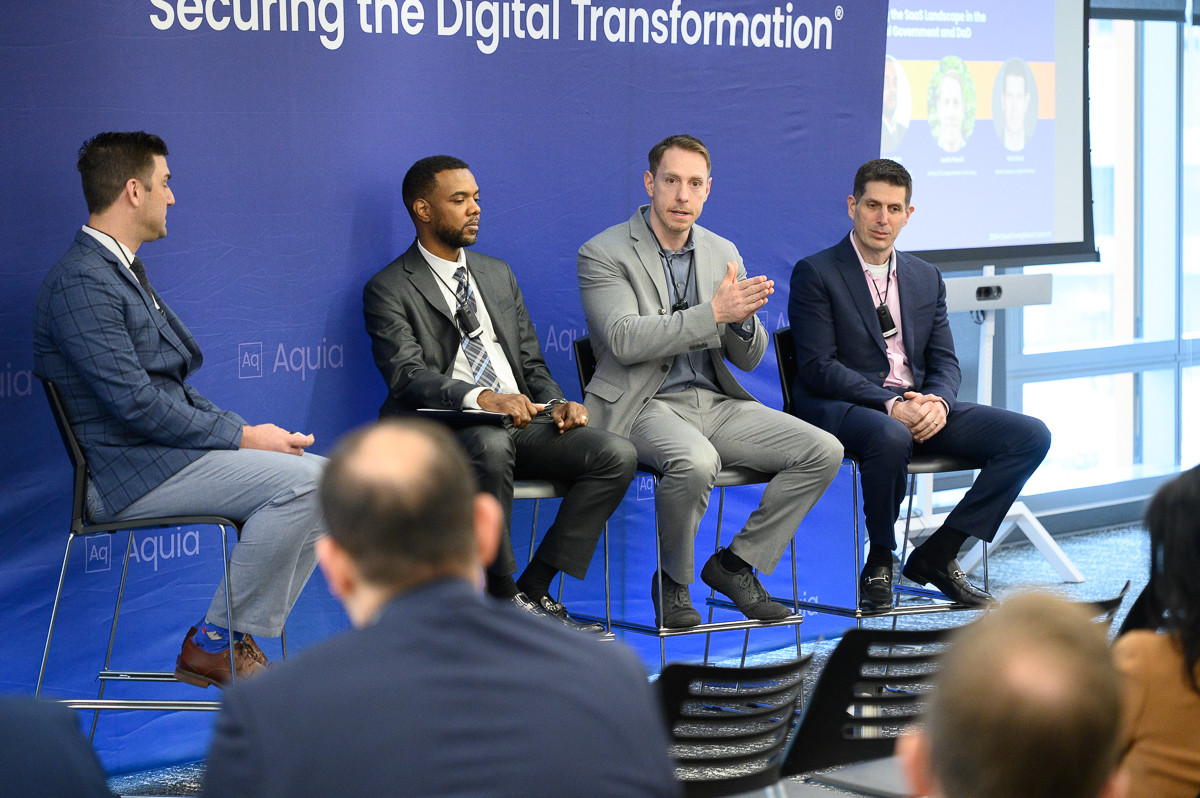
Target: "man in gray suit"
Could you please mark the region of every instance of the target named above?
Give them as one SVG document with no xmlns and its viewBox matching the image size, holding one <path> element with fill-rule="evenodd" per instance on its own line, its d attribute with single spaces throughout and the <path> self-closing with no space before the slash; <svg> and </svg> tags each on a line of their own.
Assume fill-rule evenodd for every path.
<svg viewBox="0 0 1200 798">
<path fill-rule="evenodd" d="M 384 417 L 423 409 L 491 411 L 503 417 L 503 424 L 464 423 L 457 434 L 470 456 L 482 491 L 495 495 L 504 511 L 503 539 L 497 560 L 488 567 L 488 592 L 536 615 L 547 615 L 565 625 L 597 633 L 605 632 L 603 625 L 576 623 L 549 594 L 550 581 L 560 572 L 583 579 L 606 520 L 621 502 L 636 471 L 636 452 L 626 439 L 589 427 L 585 406 L 566 400 L 545 363 L 516 279 L 506 262 L 464 249 L 477 240 L 480 215 L 479 188 L 465 161 L 447 156 L 434 156 L 415 162 L 404 178 L 402 194 L 418 238 L 406 252 L 374 276 L 364 288 L 364 314 L 376 364 L 387 383 L 388 393 L 379 413 Z M 509 534 L 514 478 L 543 478 L 563 481 L 569 486 L 557 516 L 519 580 L 513 581 L 516 565 Z"/>
<path fill-rule="evenodd" d="M 743 467 L 774 475 L 741 532 L 705 564 L 700 578 L 733 601 L 751 619 L 780 620 L 789 610 L 770 599 L 753 571 L 772 572 L 804 516 L 836 476 L 844 451 L 834 436 L 758 402 L 733 378 L 725 359 L 747 372 L 757 366 L 765 351 L 768 335 L 755 315 L 773 291 L 773 282 L 761 276 L 749 278 L 734 244 L 695 224 L 711 187 L 711 159 L 702 141 L 686 134 L 666 138 L 651 149 L 644 184 L 651 203 L 638 209 L 628 221 L 610 228 L 584 244 L 578 254 L 578 280 L 597 366 L 584 399 L 595 425 L 631 438 L 640 460 L 662 473 L 655 502 L 663 552 L 662 575 L 655 574 L 650 588 L 660 625 L 676 628 L 699 624 L 687 587 L 694 579 L 694 538 L 722 466 Z"/>
</svg>

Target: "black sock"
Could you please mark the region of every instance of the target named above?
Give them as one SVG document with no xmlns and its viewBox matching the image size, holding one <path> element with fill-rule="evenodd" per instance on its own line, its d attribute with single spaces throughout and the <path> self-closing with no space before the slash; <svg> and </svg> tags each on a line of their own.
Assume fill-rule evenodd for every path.
<svg viewBox="0 0 1200 798">
<path fill-rule="evenodd" d="M 892 563 L 892 552 L 890 548 L 882 545 L 871 543 L 869 547 L 868 553 L 865 565 L 868 567 L 875 567 L 890 566 Z"/>
<path fill-rule="evenodd" d="M 726 571 L 733 572 L 737 572 L 749 567 L 748 563 L 734 553 L 728 548 L 723 548 L 720 553 L 720 564 Z"/>
<path fill-rule="evenodd" d="M 941 565 L 956 557 L 963 544 L 968 540 L 969 536 L 964 533 L 944 525 L 937 530 L 919 547 L 923 556 L 935 563 Z"/>
<path fill-rule="evenodd" d="M 558 573 L 558 569 L 545 563 L 535 556 L 516 583 L 517 588 L 536 602 L 548 595 L 551 582 Z"/>
<path fill-rule="evenodd" d="M 671 586 L 677 586 L 681 584 L 674 581 L 675 580 L 663 571 L 658 572 L 662 584 L 664 587 Z"/>
<path fill-rule="evenodd" d="M 486 571 L 486 589 L 489 595 L 502 599 L 510 599 L 517 595 L 519 590 L 511 574 L 496 574 L 490 571 Z"/>
</svg>

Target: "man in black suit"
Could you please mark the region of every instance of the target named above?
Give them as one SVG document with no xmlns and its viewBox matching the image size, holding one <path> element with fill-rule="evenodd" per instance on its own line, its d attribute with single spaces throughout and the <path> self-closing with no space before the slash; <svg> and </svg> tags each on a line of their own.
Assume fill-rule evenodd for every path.
<svg viewBox="0 0 1200 798">
<path fill-rule="evenodd" d="M 907 558 L 903 575 L 921 584 L 930 583 L 956 602 L 969 606 L 983 606 L 992 596 L 968 583 L 956 556 L 970 537 L 991 541 L 1026 481 L 1046 457 L 1051 435 L 1043 422 L 1008 410 L 957 400 L 961 375 L 947 318 L 945 287 L 937 267 L 895 249 L 894 242 L 913 211 L 911 176 L 901 164 L 881 158 L 859 167 L 847 204 L 853 230 L 836 245 L 797 262 L 790 281 L 789 318 L 796 349 L 798 376 L 793 390 L 796 415 L 836 435 L 848 452 L 860 459 L 864 514 L 871 545 L 861 579 L 862 610 L 882 610 L 891 606 L 894 526 L 905 492 L 906 468 L 913 454 L 950 454 L 983 462 L 980 474 L 942 526 Z"/>
<path fill-rule="evenodd" d="M 587 794 L 639 798 L 677 795 L 665 728 L 641 664 L 623 644 L 604 644 L 533 618 L 509 604 L 483 597 L 481 566 L 494 556 L 500 543 L 502 509 L 491 494 L 478 493 L 465 455 L 444 426 L 406 417 L 352 433 L 333 452 L 319 492 L 330 535 L 318 541 L 320 567 L 356 628 L 226 692 L 203 784 L 205 796 L 247 795 L 268 798 L 387 796 L 514 796 Z"/>
<path fill-rule="evenodd" d="M 473 424 L 459 428 L 457 435 L 471 459 L 481 489 L 497 497 L 505 514 L 500 554 L 488 570 L 488 592 L 536 614 L 551 616 L 566 625 L 601 634 L 603 626 L 575 622 L 548 594 L 551 580 L 560 572 L 583 579 L 606 520 L 621 502 L 636 471 L 636 452 L 629 440 L 589 427 L 585 406 L 566 400 L 545 363 L 516 279 L 506 262 L 465 250 L 477 240 L 480 214 L 478 186 L 466 163 L 450 156 L 433 156 L 416 162 L 404 177 L 402 194 L 418 238 L 408 250 L 372 278 L 364 288 L 364 313 L 375 359 L 389 390 L 380 412 L 382 417 L 422 409 L 491 411 L 503 416 L 503 424 Z M 550 478 L 570 485 L 557 516 L 519 580 L 513 581 L 516 565 L 509 534 L 514 478 Z"/>
</svg>

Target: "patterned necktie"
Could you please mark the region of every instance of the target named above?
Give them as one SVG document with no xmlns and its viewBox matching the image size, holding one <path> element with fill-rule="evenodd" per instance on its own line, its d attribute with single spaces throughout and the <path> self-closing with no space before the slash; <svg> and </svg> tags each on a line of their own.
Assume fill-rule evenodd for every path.
<svg viewBox="0 0 1200 798">
<path fill-rule="evenodd" d="M 132 261 L 130 268 L 135 277 L 154 302 L 161 315 L 165 316 L 165 312 L 158 302 L 155 294 L 152 289 L 148 280 L 144 264 L 140 258 L 135 256 Z"/>
<path fill-rule="evenodd" d="M 467 357 L 469 367 L 478 386 L 489 389 L 497 393 L 501 392 L 499 381 L 482 341 L 482 335 L 471 337 L 461 330 L 462 336 L 461 346 Z M 466 270 L 460 265 L 456 270 L 454 276 L 457 282 L 456 299 L 460 305 L 467 305 L 474 314 L 478 310 L 474 295 L 470 290 Z"/>
</svg>

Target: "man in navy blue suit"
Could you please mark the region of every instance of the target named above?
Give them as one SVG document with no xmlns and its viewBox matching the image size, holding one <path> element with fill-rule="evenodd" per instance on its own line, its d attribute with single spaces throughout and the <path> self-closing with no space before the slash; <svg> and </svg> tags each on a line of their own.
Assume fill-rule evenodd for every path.
<svg viewBox="0 0 1200 798">
<path fill-rule="evenodd" d="M 37 796 L 41 798 L 115 798 L 107 786 L 103 770 L 86 738 L 81 735 L 75 713 L 60 703 L 23 696 L 0 696 L 0 782 L 5 796 Z"/>
<path fill-rule="evenodd" d="M 794 391 L 796 415 L 838 436 L 849 453 L 860 459 L 864 512 L 871 546 L 860 578 L 863 610 L 883 610 L 891 605 L 894 526 L 905 492 L 906 467 L 913 454 L 949 454 L 984 463 L 971 488 L 938 529 L 908 557 L 903 575 L 921 584 L 932 584 L 959 604 L 983 606 L 992 597 L 968 582 L 957 560 L 958 551 L 972 537 L 991 541 L 1020 490 L 1047 454 L 1051 436 L 1042 421 L 1006 410 L 957 400 L 960 371 L 947 318 L 944 281 L 935 266 L 894 249 L 895 240 L 913 212 L 911 177 L 903 165 L 879 158 L 859 167 L 847 205 L 854 229 L 837 245 L 797 262 L 791 278 L 789 318 L 796 349 L 798 373 Z"/>
<path fill-rule="evenodd" d="M 72 429 L 83 448 L 91 474 L 86 507 L 92 521 L 105 521 L 179 515 L 217 514 L 243 522 L 240 540 L 232 554 L 229 572 L 233 623 L 227 617 L 224 586 L 218 587 L 206 615 L 185 635 L 174 676 L 195 686 L 222 685 L 231 679 L 229 649 L 233 645 L 238 678 L 264 669 L 267 660 L 251 635 L 280 636 L 287 616 L 315 566 L 314 543 L 322 531 L 314 495 L 325 459 L 305 452 L 314 437 L 267 424 L 251 425 L 235 413 L 218 408 L 186 382 L 204 361 L 199 346 L 185 325 L 151 286 L 137 251 L 141 244 L 165 237 L 167 209 L 174 204 L 164 142 L 156 135 L 137 133 L 101 133 L 82 145 L 77 163 L 90 218 L 44 280 L 35 304 L 34 349 L 36 374 L 58 385 Z"/>
<path fill-rule="evenodd" d="M 266 798 L 389 796 L 481 796 L 584 795 L 632 797 L 677 795 L 664 726 L 641 664 L 625 646 L 583 636 L 483 594 L 484 568 L 499 550 L 503 512 L 494 495 L 479 491 L 465 452 L 447 428 L 405 416 L 351 433 L 334 451 L 321 484 L 320 499 L 330 534 L 318 541 L 322 572 L 356 628 L 225 692 L 203 785 L 205 796 L 251 795 Z"/>
</svg>

